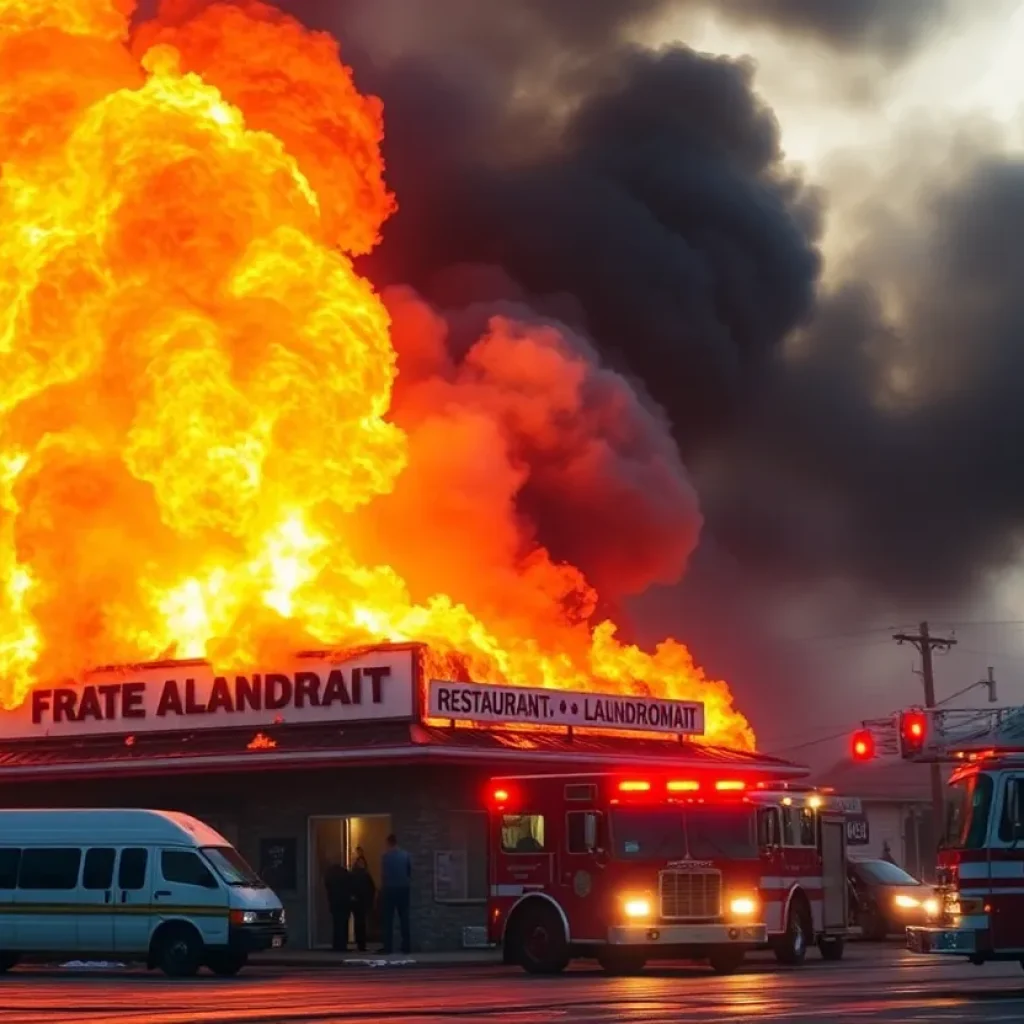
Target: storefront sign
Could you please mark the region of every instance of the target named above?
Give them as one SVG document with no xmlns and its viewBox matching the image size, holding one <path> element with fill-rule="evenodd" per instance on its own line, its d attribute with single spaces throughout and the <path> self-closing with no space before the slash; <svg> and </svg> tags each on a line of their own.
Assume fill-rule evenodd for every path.
<svg viewBox="0 0 1024 1024">
<path fill-rule="evenodd" d="M 107 670 L 89 674 L 81 686 L 33 689 L 24 705 L 12 711 L 0 711 L 0 739 L 75 736 L 239 727 L 265 727 L 272 724 L 305 724 L 412 719 L 414 712 L 415 650 L 380 648 L 351 657 L 299 657 L 249 673 L 218 674 L 209 664 L 193 662 Z"/>
<path fill-rule="evenodd" d="M 863 813 L 862 803 L 860 798 L 844 796 L 829 795 L 827 799 L 829 808 L 838 811 L 851 815 L 859 815 Z"/>
<path fill-rule="evenodd" d="M 704 727 L 704 704 L 644 697 L 463 683 L 432 680 L 429 687 L 428 715 L 432 718 L 493 724 L 536 724 L 665 733 L 703 735 Z"/>
<path fill-rule="evenodd" d="M 847 817 L 846 822 L 846 830 L 847 844 L 851 846 L 856 845 L 868 845 L 870 841 L 870 837 L 869 824 L 866 815 L 860 814 Z"/>
</svg>

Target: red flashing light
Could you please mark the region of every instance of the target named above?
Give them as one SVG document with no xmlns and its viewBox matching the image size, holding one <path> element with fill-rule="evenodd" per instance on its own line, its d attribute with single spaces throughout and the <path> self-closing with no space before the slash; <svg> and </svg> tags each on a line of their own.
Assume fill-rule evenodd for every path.
<svg viewBox="0 0 1024 1024">
<path fill-rule="evenodd" d="M 867 761 L 873 759 L 875 755 L 875 747 L 874 738 L 870 730 L 858 730 L 853 736 L 851 746 L 853 759 L 857 761 Z"/>
<path fill-rule="evenodd" d="M 700 790 L 700 783 L 693 780 L 669 780 L 666 787 L 669 792 L 695 792 Z"/>
<path fill-rule="evenodd" d="M 738 780 L 720 780 L 715 783 L 716 790 L 723 792 L 733 792 L 744 791 L 746 788 L 746 782 Z"/>
<path fill-rule="evenodd" d="M 492 798 L 495 803 L 499 805 L 505 804 L 509 798 L 509 794 L 507 790 L 499 788 L 494 790 L 492 794 Z"/>
<path fill-rule="evenodd" d="M 926 714 L 918 709 L 900 713 L 900 728 L 901 752 L 904 757 L 912 756 L 921 752 L 925 743 L 927 727 Z"/>
<path fill-rule="evenodd" d="M 649 781 L 635 780 L 627 780 L 619 783 L 618 788 L 620 792 L 648 792 L 651 788 L 651 784 Z"/>
</svg>

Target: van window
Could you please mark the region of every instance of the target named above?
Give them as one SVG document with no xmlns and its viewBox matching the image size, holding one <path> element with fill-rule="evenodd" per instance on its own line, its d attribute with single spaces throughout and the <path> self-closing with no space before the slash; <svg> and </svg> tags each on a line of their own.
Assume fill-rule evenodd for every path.
<svg viewBox="0 0 1024 1024">
<path fill-rule="evenodd" d="M 18 881 L 18 888 L 26 890 L 71 890 L 77 887 L 82 855 L 82 850 L 75 848 L 26 848 L 21 859 Z"/>
<path fill-rule="evenodd" d="M 87 890 L 103 890 L 112 888 L 113 878 L 113 873 L 116 851 L 112 848 L 93 848 L 86 851 L 82 875 L 82 887 Z"/>
<path fill-rule="evenodd" d="M 128 890 L 140 890 L 145 887 L 146 871 L 148 857 L 146 848 L 129 848 L 121 851 L 118 878 L 118 884 L 121 889 Z"/>
<path fill-rule="evenodd" d="M 17 880 L 21 849 L 3 848 L 0 851 L 0 889 L 12 890 L 17 888 Z"/>
<path fill-rule="evenodd" d="M 161 856 L 161 871 L 164 879 L 169 882 L 214 889 L 218 887 L 214 876 L 196 853 L 191 851 L 162 851 Z"/>
</svg>

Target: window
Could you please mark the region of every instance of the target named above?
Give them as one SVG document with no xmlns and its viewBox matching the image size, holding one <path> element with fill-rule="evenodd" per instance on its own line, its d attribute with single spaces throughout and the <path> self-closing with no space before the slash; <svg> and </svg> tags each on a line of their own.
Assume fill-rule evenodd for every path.
<svg viewBox="0 0 1024 1024">
<path fill-rule="evenodd" d="M 861 876 L 870 883 L 885 886 L 917 886 L 921 884 L 918 880 L 896 865 L 884 860 L 866 860 L 862 861 L 851 861 L 851 865 L 856 874 Z"/>
<path fill-rule="evenodd" d="M 145 887 L 148 856 L 147 850 L 139 848 L 128 848 L 121 851 L 118 878 L 118 884 L 121 889 L 128 890 L 140 890 Z"/>
<path fill-rule="evenodd" d="M 161 852 L 161 872 L 164 879 L 168 882 L 213 889 L 217 888 L 217 883 L 212 873 L 194 851 L 166 850 Z"/>
<path fill-rule="evenodd" d="M 18 881 L 18 888 L 28 890 L 71 890 L 76 889 L 83 852 L 77 848 L 29 848 L 24 850 L 21 860 Z"/>
<path fill-rule="evenodd" d="M 768 848 L 781 846 L 781 830 L 778 809 L 770 806 L 759 811 L 758 816 L 758 841 L 760 846 Z"/>
<path fill-rule="evenodd" d="M 531 853 L 542 852 L 545 844 L 544 833 L 544 818 L 540 815 L 525 814 L 527 815 L 503 815 L 501 827 L 501 842 L 503 851 L 509 853 Z"/>
<path fill-rule="evenodd" d="M 601 816 L 598 812 L 586 811 L 576 811 L 567 813 L 566 819 L 567 847 L 569 853 L 578 854 L 585 854 L 603 846 L 601 831 Z"/>
<path fill-rule="evenodd" d="M 817 847 L 816 815 L 812 809 L 803 809 L 800 811 L 799 828 L 799 835 L 800 845 L 807 847 Z"/>
<path fill-rule="evenodd" d="M 3 848 L 0 851 L 0 890 L 14 890 L 17 886 L 18 871 L 21 853 L 21 849 Z"/>
<path fill-rule="evenodd" d="M 597 792 L 597 787 L 593 784 L 567 784 L 564 791 L 566 801 L 587 802 L 592 802 L 596 800 Z"/>
<path fill-rule="evenodd" d="M 94 848 L 86 851 L 85 860 L 82 875 L 82 887 L 87 890 L 104 890 L 112 888 L 113 878 L 113 871 L 116 853 L 113 848 Z"/>
<path fill-rule="evenodd" d="M 1015 826 L 1020 813 L 1021 786 L 1024 786 L 1024 778 L 1017 776 L 1011 776 L 1007 781 L 1004 791 L 1002 811 L 999 818 L 999 838 L 1001 842 L 1012 843 L 1016 846 L 1019 841 L 1019 837 L 1015 836 Z"/>
<path fill-rule="evenodd" d="M 943 847 L 955 849 L 978 849 L 984 846 L 987 833 L 993 793 L 993 781 L 990 775 L 980 773 L 960 780 L 949 788 L 947 813 L 947 827 Z"/>
<path fill-rule="evenodd" d="M 203 851 L 218 873 L 227 884 L 231 886 L 264 889 L 268 887 L 234 847 L 204 847 Z"/>
</svg>

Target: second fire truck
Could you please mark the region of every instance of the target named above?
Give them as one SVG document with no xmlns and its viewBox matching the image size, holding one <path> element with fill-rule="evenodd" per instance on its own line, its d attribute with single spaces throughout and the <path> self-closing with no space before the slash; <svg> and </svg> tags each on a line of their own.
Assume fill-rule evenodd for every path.
<svg viewBox="0 0 1024 1024">
<path fill-rule="evenodd" d="M 915 953 L 961 956 L 978 965 L 992 961 L 1019 961 L 1024 967 L 1024 707 L 980 710 L 911 710 L 900 713 L 897 724 L 901 756 L 915 762 L 947 764 L 953 768 L 946 794 L 946 815 L 938 852 L 939 913 L 932 925 L 907 928 L 908 948 Z"/>
<path fill-rule="evenodd" d="M 731 775 L 689 774 L 534 775 L 493 779 L 490 792 L 489 921 L 490 940 L 503 946 L 505 958 L 532 973 L 559 973 L 575 958 L 596 959 L 607 973 L 636 973 L 653 959 L 704 959 L 718 974 L 736 971 L 748 950 L 770 946 L 782 963 L 799 964 L 815 944 L 825 960 L 840 960 L 848 930 L 845 817 L 822 794 L 770 788 L 770 784 Z"/>
</svg>

